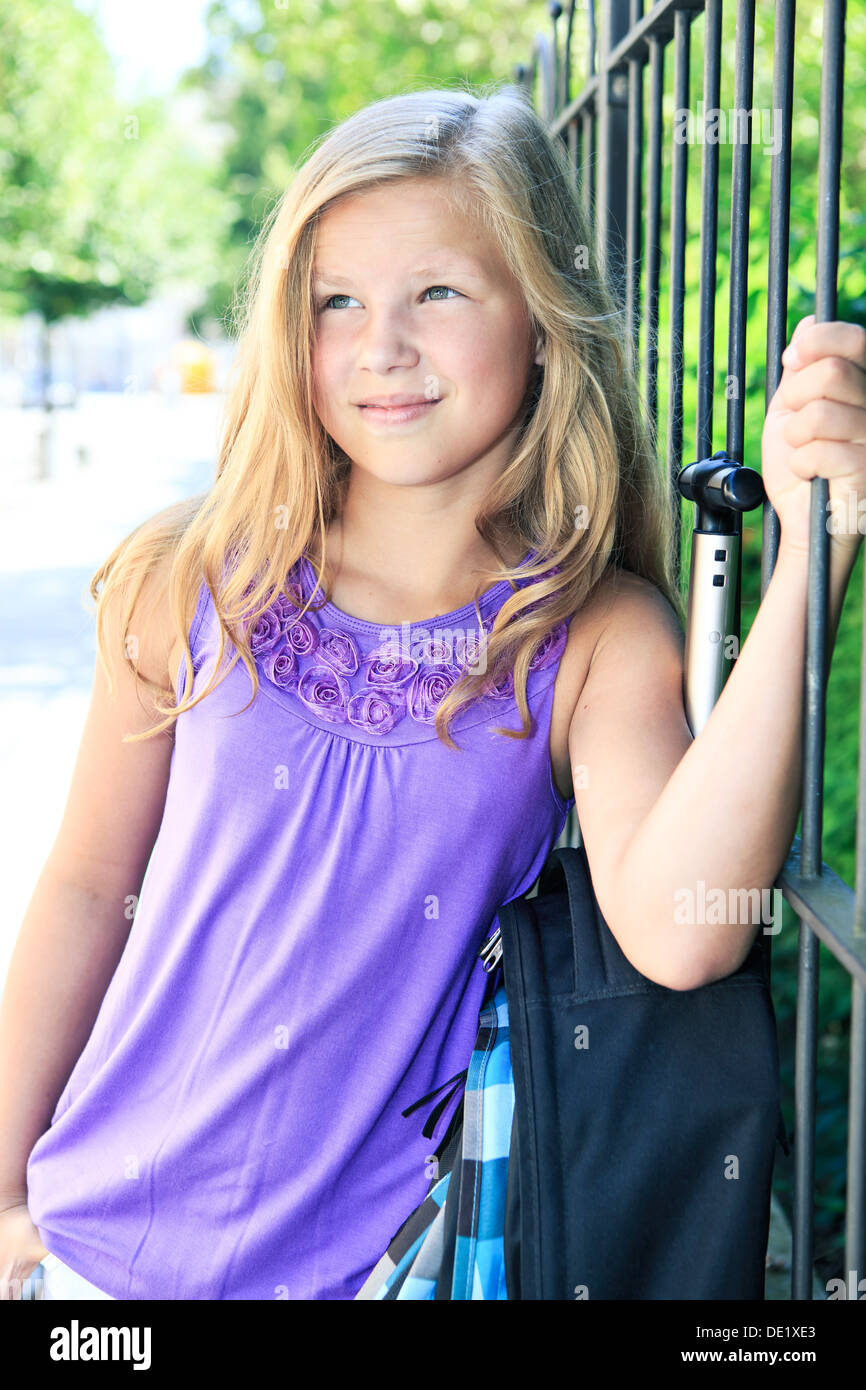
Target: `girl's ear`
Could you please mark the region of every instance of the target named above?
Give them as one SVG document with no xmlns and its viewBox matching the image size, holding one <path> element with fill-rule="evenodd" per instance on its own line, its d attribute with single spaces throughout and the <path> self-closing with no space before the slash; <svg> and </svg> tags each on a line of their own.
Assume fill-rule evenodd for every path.
<svg viewBox="0 0 866 1390">
<path fill-rule="evenodd" d="M 540 336 L 537 340 L 536 347 L 535 363 L 538 365 L 543 365 L 544 361 L 544 345 Z"/>
</svg>

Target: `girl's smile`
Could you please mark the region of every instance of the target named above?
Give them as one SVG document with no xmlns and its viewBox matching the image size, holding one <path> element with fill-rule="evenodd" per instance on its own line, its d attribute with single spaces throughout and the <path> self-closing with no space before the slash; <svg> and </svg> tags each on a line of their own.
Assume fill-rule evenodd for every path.
<svg viewBox="0 0 866 1390">
<path fill-rule="evenodd" d="M 384 406 L 362 405 L 358 407 L 364 414 L 365 423 L 376 427 L 383 426 L 389 429 L 421 419 L 427 419 L 435 406 L 441 403 L 441 397 L 408 405 Z"/>
</svg>

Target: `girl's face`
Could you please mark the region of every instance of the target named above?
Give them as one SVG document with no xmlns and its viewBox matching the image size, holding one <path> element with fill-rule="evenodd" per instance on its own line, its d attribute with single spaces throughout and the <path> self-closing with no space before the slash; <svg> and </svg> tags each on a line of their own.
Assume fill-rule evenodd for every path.
<svg viewBox="0 0 866 1390">
<path fill-rule="evenodd" d="M 493 478 L 508 464 L 511 446 L 509 426 L 516 426 L 534 362 L 543 362 L 543 348 L 531 336 L 529 316 L 518 286 L 495 244 L 475 222 L 447 203 L 434 179 L 413 178 L 347 197 L 324 213 L 319 225 L 313 284 L 316 324 L 312 366 L 315 409 L 324 427 L 356 467 L 389 485 L 443 481 L 480 462 Z M 421 405 L 408 413 L 364 404 L 395 397 L 416 399 Z"/>
</svg>

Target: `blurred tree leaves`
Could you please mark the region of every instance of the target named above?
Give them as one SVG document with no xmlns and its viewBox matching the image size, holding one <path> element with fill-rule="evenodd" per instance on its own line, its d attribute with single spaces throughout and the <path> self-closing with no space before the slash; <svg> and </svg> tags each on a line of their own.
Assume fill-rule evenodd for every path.
<svg viewBox="0 0 866 1390">
<path fill-rule="evenodd" d="M 30 0 L 4 0 L 0 15 L 0 314 L 11 316 L 36 310 L 48 324 L 70 314 L 84 314 L 111 302 L 142 304 L 156 288 L 175 282 L 207 279 L 218 273 L 219 249 L 228 219 L 228 202 L 219 188 L 218 161 L 212 153 L 183 141 L 183 126 L 160 99 L 127 108 L 115 97 L 113 65 L 92 19 L 68 0 L 42 5 Z"/>
<path fill-rule="evenodd" d="M 220 0 L 207 9 L 209 40 L 207 56 L 200 68 L 188 72 L 180 85 L 205 91 L 212 116 L 231 132 L 224 153 L 223 185 L 240 210 L 232 226 L 223 279 L 210 287 L 204 309 L 214 316 L 223 317 L 250 252 L 253 233 L 313 146 L 332 126 L 370 102 L 405 90 L 512 79 L 513 65 L 528 58 L 535 30 L 551 27 L 543 7 L 514 0 L 388 0 L 388 4 L 353 0 L 275 0 L 270 5 L 251 0 Z"/>
</svg>

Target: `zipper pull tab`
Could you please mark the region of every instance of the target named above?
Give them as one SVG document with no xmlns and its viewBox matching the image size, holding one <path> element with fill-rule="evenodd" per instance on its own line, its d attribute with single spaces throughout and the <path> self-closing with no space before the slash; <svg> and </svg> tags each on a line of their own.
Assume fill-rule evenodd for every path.
<svg viewBox="0 0 866 1390">
<path fill-rule="evenodd" d="M 502 944 L 500 928 L 498 926 L 495 932 L 485 941 L 479 952 L 479 957 L 482 961 L 485 972 L 491 974 L 502 957 Z"/>
</svg>

